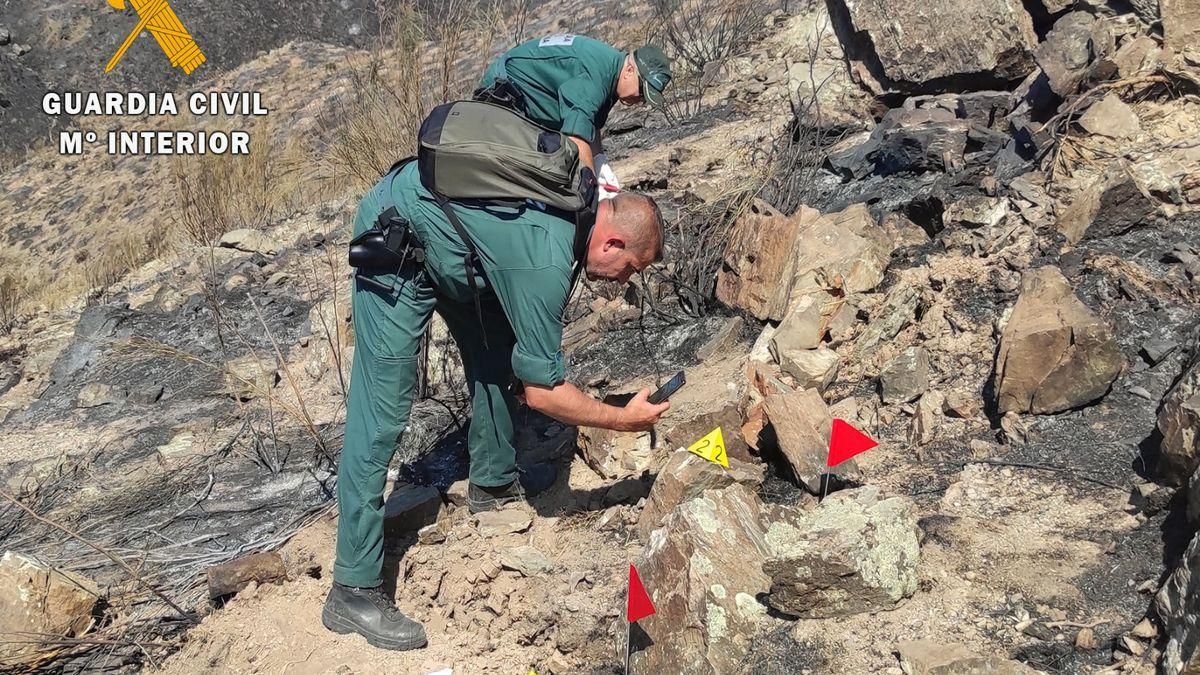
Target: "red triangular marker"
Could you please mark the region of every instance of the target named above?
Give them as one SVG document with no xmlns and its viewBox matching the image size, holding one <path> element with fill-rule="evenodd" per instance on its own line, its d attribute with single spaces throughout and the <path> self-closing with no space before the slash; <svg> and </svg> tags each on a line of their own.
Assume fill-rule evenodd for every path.
<svg viewBox="0 0 1200 675">
<path fill-rule="evenodd" d="M 646 590 L 635 567 L 631 564 L 629 570 L 629 580 L 627 600 L 627 621 L 631 624 L 641 619 L 654 614 L 655 610 L 653 603 Z"/>
<path fill-rule="evenodd" d="M 831 468 L 861 453 L 876 447 L 878 443 L 843 420 L 835 418 L 832 424 L 827 462 L 827 467 Z"/>
</svg>

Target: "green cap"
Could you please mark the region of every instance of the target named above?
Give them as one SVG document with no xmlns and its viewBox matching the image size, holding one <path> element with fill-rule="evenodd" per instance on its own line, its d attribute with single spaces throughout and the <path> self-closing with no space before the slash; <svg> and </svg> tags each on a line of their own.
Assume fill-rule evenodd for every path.
<svg viewBox="0 0 1200 675">
<path fill-rule="evenodd" d="M 659 47 L 652 45 L 646 45 L 634 51 L 634 59 L 637 66 L 641 86 L 642 94 L 646 101 L 656 106 L 661 105 L 663 101 L 663 92 L 671 80 L 670 61 Z"/>
</svg>

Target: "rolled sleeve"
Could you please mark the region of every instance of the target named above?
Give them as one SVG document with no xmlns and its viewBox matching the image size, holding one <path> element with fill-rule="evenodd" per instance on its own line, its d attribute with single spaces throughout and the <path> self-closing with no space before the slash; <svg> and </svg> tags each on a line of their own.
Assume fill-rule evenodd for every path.
<svg viewBox="0 0 1200 675">
<path fill-rule="evenodd" d="M 570 286 L 570 271 L 549 267 L 529 270 L 505 270 L 494 275 L 493 286 L 513 329 L 516 342 L 512 357 L 513 373 L 524 382 L 553 387 L 565 380 L 566 371 L 565 359 L 561 349 L 563 326 L 562 318 Z"/>
</svg>

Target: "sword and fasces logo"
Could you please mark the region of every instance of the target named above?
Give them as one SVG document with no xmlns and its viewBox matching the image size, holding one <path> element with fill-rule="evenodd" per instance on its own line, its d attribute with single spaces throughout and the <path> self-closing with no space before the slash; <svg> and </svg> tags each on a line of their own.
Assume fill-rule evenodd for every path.
<svg viewBox="0 0 1200 675">
<path fill-rule="evenodd" d="M 144 31 L 149 30 L 174 67 L 179 67 L 188 75 L 206 61 L 206 57 L 166 0 L 129 0 L 129 4 L 139 17 L 139 21 L 105 67 L 105 73 L 112 71 L 138 36 Z M 126 0 L 107 0 L 109 5 L 119 11 L 126 11 Z"/>
</svg>

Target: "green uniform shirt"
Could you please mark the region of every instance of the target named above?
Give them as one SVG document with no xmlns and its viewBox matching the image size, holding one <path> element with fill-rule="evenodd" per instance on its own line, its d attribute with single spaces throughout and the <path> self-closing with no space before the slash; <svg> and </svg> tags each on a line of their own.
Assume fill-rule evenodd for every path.
<svg viewBox="0 0 1200 675">
<path fill-rule="evenodd" d="M 487 69 L 480 83 L 480 88 L 487 88 L 506 73 L 508 79 L 524 94 L 525 115 L 539 124 L 594 143 L 599 129 L 603 127 L 611 109 L 618 99 L 616 93 L 617 80 L 625 61 L 626 54 L 601 41 L 579 35 L 559 34 L 529 41 L 513 48 L 493 61 Z"/>
<path fill-rule="evenodd" d="M 484 276 L 475 275 L 484 302 L 498 300 L 516 338 L 511 361 L 514 374 L 525 382 L 553 387 L 565 379 L 565 363 L 561 348 L 564 310 L 570 295 L 578 245 L 574 220 L 529 204 L 519 207 L 452 202 L 452 206 L 475 244 L 482 261 Z M 426 247 L 426 272 L 441 295 L 460 303 L 474 303 L 464 264 L 466 247 L 430 192 L 421 183 L 416 162 L 409 162 L 390 182 L 391 200 Z M 389 187 L 386 179 L 378 187 Z"/>
</svg>

